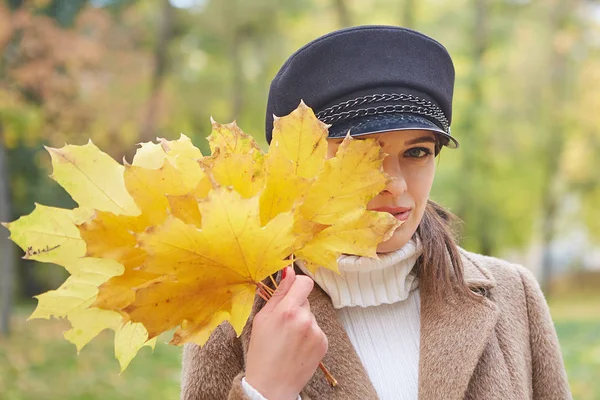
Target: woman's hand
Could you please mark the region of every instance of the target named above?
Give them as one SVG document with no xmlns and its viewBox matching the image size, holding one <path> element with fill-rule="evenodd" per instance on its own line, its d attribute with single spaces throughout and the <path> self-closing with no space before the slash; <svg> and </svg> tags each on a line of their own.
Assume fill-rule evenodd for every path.
<svg viewBox="0 0 600 400">
<path fill-rule="evenodd" d="M 310 309 L 308 297 L 315 283 L 308 277 L 295 275 L 293 268 L 287 267 L 285 271 L 285 277 L 272 297 L 260 312 L 254 318 L 251 337 L 247 356 L 246 381 L 269 400 L 296 400 L 298 395 L 314 373 L 327 350 L 328 345 L 327 338 L 318 325 Z"/>
</svg>

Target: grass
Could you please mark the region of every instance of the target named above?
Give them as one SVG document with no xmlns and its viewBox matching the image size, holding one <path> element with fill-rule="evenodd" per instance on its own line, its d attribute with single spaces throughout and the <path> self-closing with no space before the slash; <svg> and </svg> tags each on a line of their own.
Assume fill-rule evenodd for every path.
<svg viewBox="0 0 600 400">
<path fill-rule="evenodd" d="M 574 399 L 579 400 L 596 400 L 600 398 L 600 293 L 597 288 L 591 287 L 587 290 L 575 292 L 571 291 L 567 292 L 562 291 L 549 301 L 550 308 L 558 335 Z"/>
<path fill-rule="evenodd" d="M 62 338 L 62 334 L 69 326 L 62 321 L 33 320 L 26 323 L 25 317 L 31 310 L 19 310 L 14 319 L 12 335 L 7 339 L 0 339 L 0 399 L 5 400 L 52 400 L 56 399 L 83 400 L 102 399 L 106 400 L 123 399 L 166 400 L 179 398 L 179 381 L 181 352 L 180 348 L 163 344 L 168 340 L 167 336 L 160 338 L 153 355 L 149 348 L 143 348 L 124 373 L 119 374 L 119 366 L 113 355 L 112 340 L 113 336 L 112 332 L 104 332 L 81 351 L 81 355 L 77 356 L 75 347 Z"/>
<path fill-rule="evenodd" d="M 163 344 L 168 340 L 168 336 L 161 337 L 153 354 L 150 349 L 144 348 L 124 373 L 119 374 L 119 366 L 113 356 L 112 343 L 112 333 L 104 333 L 90 344 L 77 357 L 75 347 L 62 338 L 62 333 L 68 326 L 62 321 L 35 320 L 26 322 L 26 316 L 33 310 L 21 307 L 14 316 L 13 333 L 9 338 L 0 338 L 0 399 L 5 400 L 67 400 L 122 399 L 167 400 L 179 398 L 179 381 L 181 352 L 180 348 Z M 595 291 L 588 293 L 580 293 L 576 295 L 561 294 L 549 302 L 559 337 L 574 398 L 578 400 L 600 399 L 600 294 Z"/>
</svg>

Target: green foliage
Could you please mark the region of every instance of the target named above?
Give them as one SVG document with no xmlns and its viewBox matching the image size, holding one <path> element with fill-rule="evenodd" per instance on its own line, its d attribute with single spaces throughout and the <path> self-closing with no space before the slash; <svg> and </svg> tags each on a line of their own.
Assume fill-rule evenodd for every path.
<svg viewBox="0 0 600 400">
<path fill-rule="evenodd" d="M 597 379 L 600 373 L 600 320 L 593 321 L 559 321 L 555 323 L 563 351 L 563 356 L 571 387 L 573 398 L 580 400 L 594 400 L 600 398 L 600 386 Z"/>
<path fill-rule="evenodd" d="M 24 0 L 5 0 L 6 3 L 10 9 L 16 9 L 22 6 L 24 2 Z"/>
<path fill-rule="evenodd" d="M 62 27 L 72 27 L 76 17 L 79 13 L 89 2 L 88 0 L 53 0 L 48 2 L 48 4 L 39 11 L 49 16 L 57 21 Z"/>
<path fill-rule="evenodd" d="M 560 341 L 563 357 L 567 371 L 574 399 L 590 400 L 600 398 L 600 383 L 597 379 L 600 374 L 600 307 L 600 295 L 595 287 L 599 281 L 600 275 L 590 273 L 560 283 L 556 294 L 549 302 L 550 307 Z"/>
<path fill-rule="evenodd" d="M 149 348 L 144 348 L 123 374 L 118 375 L 119 366 L 113 355 L 112 333 L 104 332 L 97 341 L 83 349 L 79 357 L 74 346 L 63 339 L 61 334 L 69 327 L 61 321 L 26 321 L 25 317 L 31 310 L 22 309 L 16 314 L 13 326 L 14 334 L 7 340 L 0 337 L 0 392 L 3 400 L 37 400 L 71 399 L 75 400 L 110 399 L 145 399 L 149 400 L 174 399 L 179 398 L 180 360 L 181 348 L 165 345 L 167 337 L 159 338 L 159 342 L 153 354 Z"/>
</svg>

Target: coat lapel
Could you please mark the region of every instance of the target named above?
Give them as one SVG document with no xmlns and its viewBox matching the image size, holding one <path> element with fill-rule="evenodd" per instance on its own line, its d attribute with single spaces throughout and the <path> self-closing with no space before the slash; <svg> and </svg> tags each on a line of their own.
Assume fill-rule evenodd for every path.
<svg viewBox="0 0 600 400">
<path fill-rule="evenodd" d="M 316 285 L 309 297 L 311 308 L 320 327 L 327 336 L 329 346 L 323 362 L 338 382 L 338 386 L 334 389 L 328 384 L 322 372 L 318 369 L 301 394 L 302 399 L 322 400 L 345 400 L 349 399 L 378 400 L 376 392 L 358 355 L 355 350 L 340 321 L 328 295 Z"/>
<path fill-rule="evenodd" d="M 461 293 L 456 286 L 449 295 L 436 297 L 427 282 L 420 281 L 421 297 L 421 329 L 419 375 L 419 399 L 424 400 L 444 398 L 448 400 L 463 399 L 473 372 L 495 326 L 498 318 L 498 308 L 485 294 L 474 297 Z M 471 290 L 485 293 L 495 285 L 495 280 L 483 269 L 473 263 L 465 253 L 461 251 L 465 281 Z"/>
</svg>

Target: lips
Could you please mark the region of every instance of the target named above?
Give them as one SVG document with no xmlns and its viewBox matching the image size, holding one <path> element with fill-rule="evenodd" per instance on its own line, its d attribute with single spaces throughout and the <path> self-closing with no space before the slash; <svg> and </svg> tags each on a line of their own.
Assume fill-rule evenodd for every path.
<svg viewBox="0 0 600 400">
<path fill-rule="evenodd" d="M 412 208 L 406 207 L 380 207 L 372 209 L 372 211 L 385 212 L 392 214 L 396 219 L 402 222 L 404 222 L 409 218 L 412 211 Z"/>
</svg>

